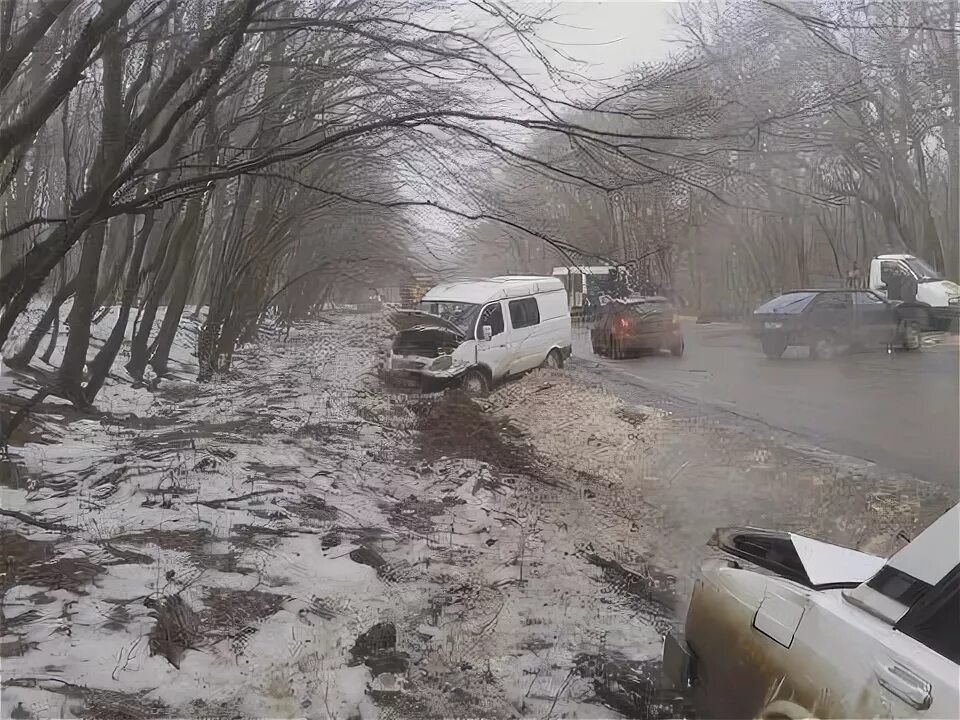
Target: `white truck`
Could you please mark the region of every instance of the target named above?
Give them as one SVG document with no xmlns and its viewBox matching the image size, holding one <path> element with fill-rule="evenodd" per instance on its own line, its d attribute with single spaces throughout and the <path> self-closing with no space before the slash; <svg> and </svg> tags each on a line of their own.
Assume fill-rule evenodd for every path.
<svg viewBox="0 0 960 720">
<path fill-rule="evenodd" d="M 932 325 L 937 329 L 944 329 L 951 323 L 960 318 L 960 286 L 946 279 L 925 261 L 910 254 L 885 254 L 874 257 L 870 262 L 868 282 L 869 288 L 885 296 L 889 299 L 929 306 Z"/>
<path fill-rule="evenodd" d="M 598 304 L 601 295 L 611 296 L 616 295 L 616 287 L 619 276 L 617 268 L 610 265 L 601 266 L 585 266 L 555 267 L 552 271 L 552 276 L 557 278 L 562 282 L 567 294 L 570 310 L 575 313 L 582 312 L 592 304 Z"/>
</svg>

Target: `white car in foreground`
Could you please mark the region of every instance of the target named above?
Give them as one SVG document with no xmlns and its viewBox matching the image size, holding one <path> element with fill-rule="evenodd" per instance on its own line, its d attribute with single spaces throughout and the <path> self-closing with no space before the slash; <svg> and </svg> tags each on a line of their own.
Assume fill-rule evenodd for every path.
<svg viewBox="0 0 960 720">
<path fill-rule="evenodd" d="M 960 506 L 955 506 L 888 560 L 789 533 L 745 528 L 718 530 L 717 543 L 723 551 L 756 567 L 749 570 L 737 561 L 714 559 L 705 563 L 692 595 L 682 639 L 669 634 L 664 643 L 663 676 L 665 689 L 699 717 L 798 720 L 802 718 L 960 718 Z"/>
</svg>

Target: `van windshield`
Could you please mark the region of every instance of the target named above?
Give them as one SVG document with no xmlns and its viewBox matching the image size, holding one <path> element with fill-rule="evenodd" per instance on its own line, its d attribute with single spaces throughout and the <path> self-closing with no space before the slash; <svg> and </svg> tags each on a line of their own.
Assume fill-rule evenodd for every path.
<svg viewBox="0 0 960 720">
<path fill-rule="evenodd" d="M 477 304 L 454 301 L 421 301 L 419 309 L 423 312 L 435 315 L 455 325 L 463 334 L 465 340 L 474 339 L 474 332 L 477 319 L 481 305 Z"/>
</svg>

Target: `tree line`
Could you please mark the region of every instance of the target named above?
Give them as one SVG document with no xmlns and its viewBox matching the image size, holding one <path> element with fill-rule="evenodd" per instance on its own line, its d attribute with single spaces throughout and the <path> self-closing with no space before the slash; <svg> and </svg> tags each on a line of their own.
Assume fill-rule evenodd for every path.
<svg viewBox="0 0 960 720">
<path fill-rule="evenodd" d="M 721 307 L 740 313 L 782 289 L 840 280 L 857 264 L 861 269 L 878 252 L 910 252 L 925 258 L 953 280 L 960 274 L 958 179 L 960 175 L 960 104 L 958 3 L 954 0 L 917 3 L 887 1 L 858 5 L 832 0 L 796 4 L 748 1 L 681 4 L 673 14 L 679 50 L 661 62 L 637 67 L 621 87 L 596 100 L 601 113 L 578 111 L 581 121 L 648 135 L 641 153 L 635 146 L 616 160 L 557 138 L 538 138 L 528 151 L 563 158 L 568 168 L 590 169 L 605 176 L 599 184 L 569 183 L 554 173 L 547 184 L 532 182 L 530 166 L 509 171 L 498 179 L 502 201 L 512 203 L 518 213 L 584 248 L 583 262 L 641 259 L 650 274 L 682 292 L 689 304 L 706 312 Z M 542 256 L 541 270 L 564 261 L 525 235 L 499 239 L 501 250 L 518 264 Z M 478 246 L 496 242 L 499 230 L 490 225 L 475 233 Z"/>
<path fill-rule="evenodd" d="M 0 337 L 5 363 L 39 375 L 44 389 L 84 407 L 92 404 L 123 350 L 127 374 L 141 380 L 148 367 L 163 375 L 183 313 L 204 311 L 197 347 L 200 380 L 229 369 L 234 349 L 253 337 L 268 311 L 289 323 L 317 311 L 343 281 L 362 283 L 422 271 L 459 252 L 476 269 L 484 251 L 518 268 L 595 259 L 637 260 L 668 285 L 686 279 L 699 304 L 749 298 L 793 283 L 804 284 L 823 269 L 842 274 L 850 263 L 884 247 L 912 250 L 955 275 L 958 261 L 957 0 L 906 4 L 887 0 L 858 7 L 832 0 L 794 5 L 765 2 L 698 3 L 675 11 L 682 50 L 659 63 L 634 68 L 621 84 L 588 83 L 553 65 L 538 32 L 551 21 L 548 7 L 523 13 L 494 0 L 457 3 L 402 0 L 44 0 L 6 0 L 0 9 Z M 517 65 L 520 54 L 572 94 L 548 93 Z M 108 312 L 113 325 L 103 342 L 91 344 L 91 330 Z M 60 327 L 61 309 L 69 305 L 66 330 Z M 41 371 L 37 358 L 57 366 Z"/>
</svg>

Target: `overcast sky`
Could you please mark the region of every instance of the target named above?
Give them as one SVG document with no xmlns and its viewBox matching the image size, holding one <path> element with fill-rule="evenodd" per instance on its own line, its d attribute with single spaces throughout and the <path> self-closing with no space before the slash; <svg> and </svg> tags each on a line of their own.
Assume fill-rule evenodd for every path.
<svg viewBox="0 0 960 720">
<path fill-rule="evenodd" d="M 564 1 L 556 4 L 559 21 L 583 29 L 557 28 L 549 32 L 550 40 L 573 44 L 565 48 L 568 53 L 589 64 L 602 75 L 616 75 L 633 65 L 663 58 L 671 47 L 667 41 L 673 36 L 670 21 L 671 0 L 629 0 L 613 1 L 605 0 L 601 2 L 583 1 L 578 2 Z"/>
</svg>

